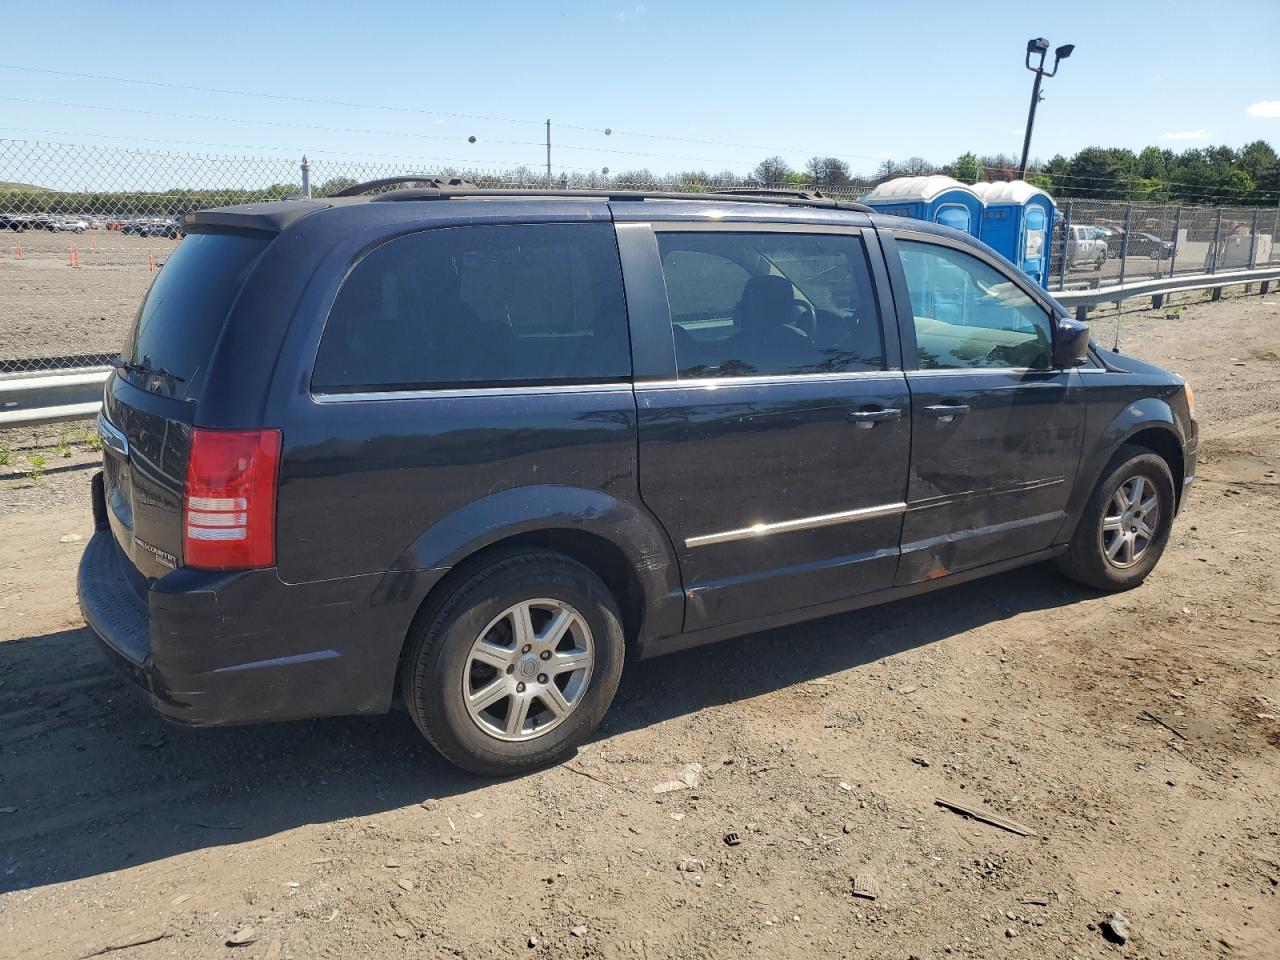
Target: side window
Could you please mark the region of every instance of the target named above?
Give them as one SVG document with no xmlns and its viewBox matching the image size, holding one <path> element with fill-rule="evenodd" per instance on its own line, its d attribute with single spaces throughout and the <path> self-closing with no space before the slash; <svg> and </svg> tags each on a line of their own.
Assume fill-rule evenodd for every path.
<svg viewBox="0 0 1280 960">
<path fill-rule="evenodd" d="M 709 232 L 659 231 L 657 235 L 671 314 L 679 377 L 690 378 L 821 373 L 883 369 L 885 363 L 880 321 L 862 239 L 853 235 L 749 232 Z"/>
<path fill-rule="evenodd" d="M 606 382 L 630 377 L 629 341 L 617 248 L 611 224 L 478 225 L 436 229 L 397 238 L 374 249 L 357 264 L 338 291 L 319 348 L 311 384 L 316 392 L 350 392 L 367 389 Z"/>
<path fill-rule="evenodd" d="M 949 247 L 900 239 L 898 243 L 912 305 L 920 368 L 948 368 L 989 367 L 1049 369 L 1052 354 L 1051 323 L 1048 313 L 1003 273 L 974 256 Z"/>
</svg>

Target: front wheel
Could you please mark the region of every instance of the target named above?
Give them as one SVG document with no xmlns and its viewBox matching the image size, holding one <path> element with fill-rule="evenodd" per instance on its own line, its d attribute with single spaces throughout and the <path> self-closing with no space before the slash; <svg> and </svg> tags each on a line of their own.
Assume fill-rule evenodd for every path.
<svg viewBox="0 0 1280 960">
<path fill-rule="evenodd" d="M 567 757 L 595 730 L 614 697 L 624 663 L 625 641 L 616 602 L 605 585 L 588 568 L 558 553 L 522 551 L 497 556 L 465 577 L 414 627 L 402 680 L 406 704 L 419 729 L 443 756 L 466 771 L 488 775 L 507 775 L 541 767 Z"/>
<path fill-rule="evenodd" d="M 1144 448 L 1126 445 L 1118 452 L 1088 501 L 1066 553 L 1058 559 L 1059 569 L 1072 580 L 1098 590 L 1118 591 L 1138 586 L 1157 564 L 1168 541 L 1176 503 L 1173 477 L 1167 463 L 1158 455 Z"/>
</svg>

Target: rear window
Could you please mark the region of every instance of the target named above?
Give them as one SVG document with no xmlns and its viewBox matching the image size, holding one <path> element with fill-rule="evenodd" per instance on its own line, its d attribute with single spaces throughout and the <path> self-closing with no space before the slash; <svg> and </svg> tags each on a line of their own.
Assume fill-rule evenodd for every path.
<svg viewBox="0 0 1280 960">
<path fill-rule="evenodd" d="M 620 266 L 611 223 L 466 226 L 425 231 L 392 240 L 373 250 L 355 266 L 336 297 L 318 352 L 311 386 L 319 393 L 471 386 L 608 382 L 630 377 L 630 355 Z"/>
<path fill-rule="evenodd" d="M 186 398 L 208 362 L 230 308 L 257 257 L 269 243 L 271 238 L 221 234 L 194 234 L 184 238 L 162 266 L 142 304 L 120 355 L 128 366 L 118 374 L 135 386 L 168 396 Z"/>
</svg>

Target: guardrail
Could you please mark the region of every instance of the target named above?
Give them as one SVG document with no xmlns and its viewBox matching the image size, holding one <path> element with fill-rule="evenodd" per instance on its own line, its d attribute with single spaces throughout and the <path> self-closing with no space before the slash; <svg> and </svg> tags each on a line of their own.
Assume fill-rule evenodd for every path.
<svg viewBox="0 0 1280 960">
<path fill-rule="evenodd" d="M 1128 299 L 1151 296 L 1153 309 L 1161 307 L 1166 297 L 1175 293 L 1212 289 L 1212 300 L 1218 300 L 1224 287 L 1236 285 L 1259 283 L 1261 295 L 1268 293 L 1272 282 L 1280 280 L 1280 265 L 1257 269 L 1188 275 L 1137 281 L 1105 287 L 1058 291 L 1050 294 L 1065 307 L 1074 308 L 1078 320 L 1087 321 L 1089 308 L 1106 303 L 1119 303 Z"/>
<path fill-rule="evenodd" d="M 0 374 L 0 430 L 92 418 L 101 407 L 102 389 L 112 368 L 98 367 L 34 373 Z M 1153 308 L 1162 306 L 1165 298 L 1174 293 L 1211 289 L 1216 301 L 1225 286 L 1259 283 L 1261 295 L 1268 293 L 1272 283 L 1280 280 L 1280 265 L 1258 269 L 1145 280 L 1110 286 L 1057 292 L 1054 296 L 1065 307 L 1074 308 L 1078 319 L 1086 321 L 1089 308 L 1104 303 L 1117 303 L 1137 297 L 1151 297 Z"/>
<path fill-rule="evenodd" d="M 112 370 L 109 367 L 0 375 L 0 430 L 91 418 L 96 415 L 101 406 L 104 383 Z"/>
</svg>

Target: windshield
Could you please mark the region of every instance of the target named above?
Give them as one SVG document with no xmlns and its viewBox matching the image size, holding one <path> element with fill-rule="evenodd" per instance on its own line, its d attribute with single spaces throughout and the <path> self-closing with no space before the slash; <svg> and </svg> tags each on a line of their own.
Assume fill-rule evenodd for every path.
<svg viewBox="0 0 1280 960">
<path fill-rule="evenodd" d="M 193 234 L 183 239 L 161 268 L 141 306 L 121 352 L 122 364 L 119 375 L 135 386 L 168 396 L 185 399 L 210 357 L 229 310 L 254 262 L 269 242 L 269 238 L 222 234 Z"/>
</svg>

